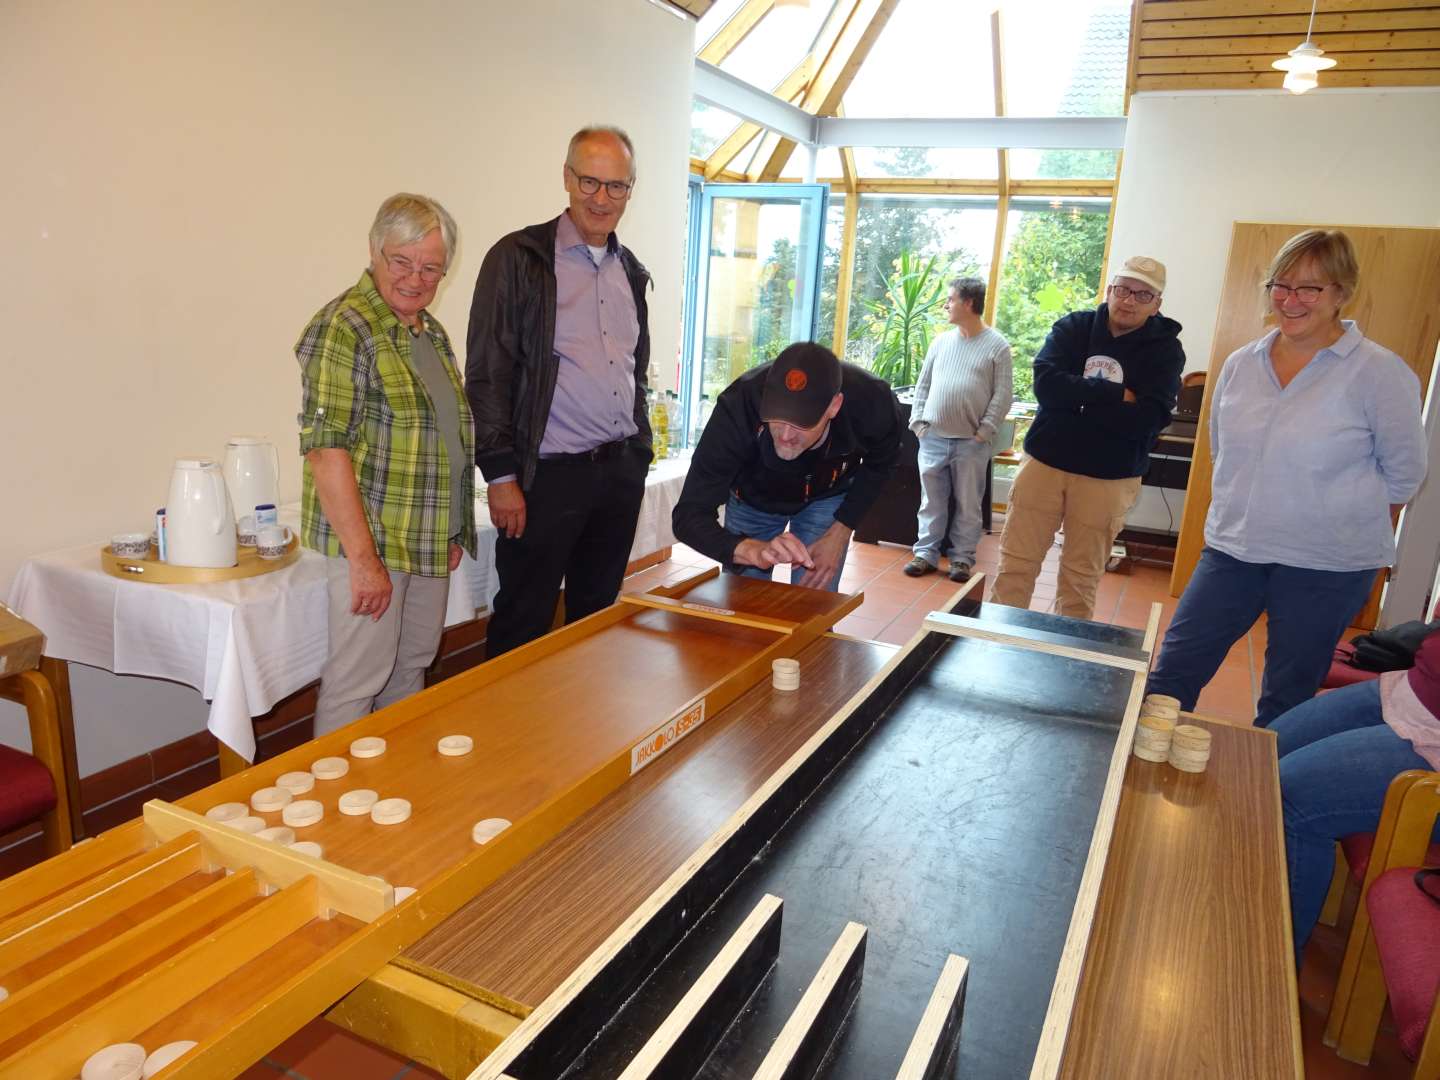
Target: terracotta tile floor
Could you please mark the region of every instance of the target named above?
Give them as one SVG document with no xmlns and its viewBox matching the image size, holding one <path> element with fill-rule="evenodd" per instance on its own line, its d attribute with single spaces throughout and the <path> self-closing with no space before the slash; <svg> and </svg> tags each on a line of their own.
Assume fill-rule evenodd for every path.
<svg viewBox="0 0 1440 1080">
<path fill-rule="evenodd" d="M 863 604 L 836 627 L 838 631 L 864 638 L 902 644 L 911 637 L 927 613 L 956 588 L 942 573 L 909 579 L 900 570 L 911 554 L 900 546 L 854 544 L 842 576 L 841 589 L 866 593 Z M 394 1080 L 432 1077 L 437 1074 L 379 1049 L 319 1019 L 277 1048 L 244 1075 L 247 1080 Z M 1383 1029 L 1370 1068 L 1342 1062 L 1320 1040 L 1345 940 L 1337 930 L 1321 927 L 1310 944 L 1300 982 L 1303 1041 L 1307 1075 L 1313 1080 L 1342 1080 L 1410 1076 L 1410 1067 L 1400 1054 L 1392 1029 Z M 1096 619 L 1143 629 L 1152 601 L 1162 603 L 1161 634 L 1177 603 L 1169 594 L 1170 567 L 1136 563 L 1125 573 L 1107 573 L 1097 591 Z M 1216 678 L 1200 697 L 1197 712 L 1243 725 L 1252 719 L 1266 640 L 1263 621 L 1234 647 Z M 712 561 L 680 544 L 669 559 L 627 579 L 624 591 L 644 590 L 676 582 L 712 565 Z M 1032 607 L 1047 610 L 1054 600 L 1059 547 L 1053 548 L 1038 579 Z M 977 569 L 993 578 L 998 554 L 998 521 L 995 533 L 983 537 L 977 555 Z"/>
</svg>

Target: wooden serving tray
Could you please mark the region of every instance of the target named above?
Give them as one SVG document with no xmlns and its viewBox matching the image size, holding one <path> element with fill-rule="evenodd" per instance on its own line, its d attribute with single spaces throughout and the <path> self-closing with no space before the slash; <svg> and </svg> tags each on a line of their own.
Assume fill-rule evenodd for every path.
<svg viewBox="0 0 1440 1080">
<path fill-rule="evenodd" d="M 293 532 L 284 554 L 278 559 L 264 559 L 259 556 L 254 546 L 242 545 L 237 548 L 238 560 L 236 566 L 217 568 L 178 566 L 153 558 L 153 552 L 142 559 L 116 556 L 108 544 L 100 552 L 102 568 L 108 573 L 119 578 L 161 584 L 200 584 L 247 578 L 270 573 L 290 565 L 300 557 L 299 537 Z"/>
</svg>

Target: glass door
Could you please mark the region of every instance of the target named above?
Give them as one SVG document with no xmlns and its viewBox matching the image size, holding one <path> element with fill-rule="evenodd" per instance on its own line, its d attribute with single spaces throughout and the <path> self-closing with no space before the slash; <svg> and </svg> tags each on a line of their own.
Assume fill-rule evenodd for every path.
<svg viewBox="0 0 1440 1080">
<path fill-rule="evenodd" d="M 782 184 L 703 184 L 695 243 L 690 244 L 690 278 L 696 285 L 693 326 L 687 336 L 687 361 L 682 367 L 681 397 L 684 403 L 686 445 L 694 445 L 718 394 L 745 370 L 768 361 L 793 342 L 811 340 L 815 332 L 827 185 L 786 183 Z"/>
</svg>

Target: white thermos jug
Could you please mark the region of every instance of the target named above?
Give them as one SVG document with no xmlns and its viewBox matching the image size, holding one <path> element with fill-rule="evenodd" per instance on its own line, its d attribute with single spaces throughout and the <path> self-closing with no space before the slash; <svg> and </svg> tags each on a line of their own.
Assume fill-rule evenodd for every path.
<svg viewBox="0 0 1440 1080">
<path fill-rule="evenodd" d="M 227 441 L 224 457 L 224 478 L 229 490 L 234 517 L 238 519 L 255 513 L 256 505 L 267 504 L 279 506 L 278 471 L 278 455 L 274 444 L 259 438 L 248 436 L 234 436 Z"/>
<path fill-rule="evenodd" d="M 234 514 L 220 465 L 212 459 L 180 459 L 175 462 L 166 507 L 167 561 L 174 565 L 217 568 L 234 566 L 237 561 L 237 543 Z"/>
</svg>

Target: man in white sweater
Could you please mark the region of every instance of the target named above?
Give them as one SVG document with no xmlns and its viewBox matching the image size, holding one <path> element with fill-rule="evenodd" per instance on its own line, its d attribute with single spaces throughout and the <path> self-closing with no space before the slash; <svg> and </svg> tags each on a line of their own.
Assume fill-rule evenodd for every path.
<svg viewBox="0 0 1440 1080">
<path fill-rule="evenodd" d="M 970 579 L 982 526 L 982 499 L 993 440 L 1010 407 L 1014 390 L 1010 343 L 982 320 L 987 286 L 980 278 L 966 277 L 951 281 L 946 302 L 947 315 L 954 328 L 940 335 L 930 345 L 916 388 L 910 428 L 920 437 L 918 462 L 923 491 L 913 558 L 903 568 L 905 575 L 920 576 L 938 569 L 952 491 L 955 499 L 955 514 L 949 525 L 949 578 L 959 583 Z"/>
</svg>

